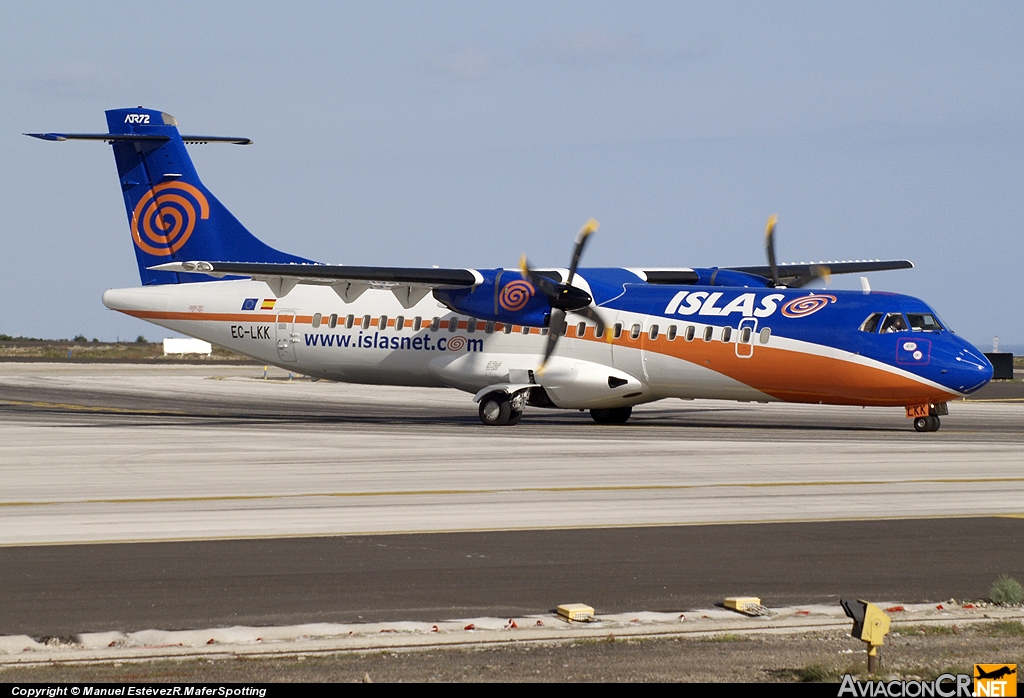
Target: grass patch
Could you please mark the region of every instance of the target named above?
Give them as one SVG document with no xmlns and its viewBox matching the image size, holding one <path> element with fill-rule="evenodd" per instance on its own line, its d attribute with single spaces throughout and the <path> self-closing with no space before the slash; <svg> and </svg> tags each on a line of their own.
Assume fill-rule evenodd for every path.
<svg viewBox="0 0 1024 698">
<path fill-rule="evenodd" d="M 990 588 L 990 599 L 993 603 L 1010 605 L 1014 605 L 1024 603 L 1024 588 L 1016 579 L 1004 574 L 999 576 Z"/>
<path fill-rule="evenodd" d="M 842 674 L 838 669 L 829 667 L 819 664 L 812 664 L 792 672 L 799 682 L 810 683 L 832 683 L 841 681 Z"/>
<path fill-rule="evenodd" d="M 915 634 L 929 636 L 943 636 L 956 634 L 952 626 L 940 625 L 921 625 L 910 628 L 903 632 L 908 635 Z"/>
<path fill-rule="evenodd" d="M 1011 621 L 1001 621 L 987 625 L 987 635 L 998 637 L 1024 637 L 1024 622 L 1009 620 Z"/>
<path fill-rule="evenodd" d="M 702 638 L 702 642 L 720 643 L 733 642 L 744 642 L 748 640 L 748 638 L 744 636 L 735 634 L 725 633 Z"/>
</svg>

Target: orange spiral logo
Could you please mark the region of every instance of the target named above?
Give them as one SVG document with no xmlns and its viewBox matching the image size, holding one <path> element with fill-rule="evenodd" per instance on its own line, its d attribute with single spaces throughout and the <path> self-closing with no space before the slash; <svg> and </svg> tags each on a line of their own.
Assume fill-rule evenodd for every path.
<svg viewBox="0 0 1024 698">
<path fill-rule="evenodd" d="M 465 337 L 460 336 L 450 337 L 447 343 L 447 351 L 459 351 L 465 348 L 467 341 Z"/>
<path fill-rule="evenodd" d="M 159 184 L 151 188 L 139 201 L 132 212 L 131 231 L 134 242 L 140 249 L 154 256 L 170 256 L 185 244 L 193 232 L 197 218 L 197 206 L 199 219 L 209 218 L 209 204 L 202 192 L 188 183 L 174 181 Z"/>
<path fill-rule="evenodd" d="M 502 290 L 499 297 L 499 305 L 504 309 L 510 312 L 516 312 L 524 308 L 534 294 L 535 290 L 531 283 L 524 280 L 515 280 L 506 285 Z"/>
<path fill-rule="evenodd" d="M 837 297 L 830 295 L 812 295 L 791 300 L 782 306 L 781 311 L 784 316 L 792 318 L 797 318 L 809 316 L 826 306 L 831 302 L 837 302 Z"/>
</svg>

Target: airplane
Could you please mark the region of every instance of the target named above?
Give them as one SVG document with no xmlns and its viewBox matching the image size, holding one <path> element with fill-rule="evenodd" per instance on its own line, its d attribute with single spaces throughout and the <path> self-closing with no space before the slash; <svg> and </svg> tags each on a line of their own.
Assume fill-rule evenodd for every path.
<svg viewBox="0 0 1024 698">
<path fill-rule="evenodd" d="M 97 140 L 112 145 L 142 283 L 140 288 L 108 289 L 101 298 L 106 307 L 309 377 L 354 383 L 449 387 L 473 393 L 483 425 L 510 426 L 518 423 L 527 407 L 588 411 L 598 424 L 625 424 L 636 405 L 668 398 L 902 407 L 918 432 L 937 431 L 948 402 L 977 391 L 992 378 L 992 366 L 982 352 L 949 330 L 932 308 L 915 297 L 873 291 L 862 276 L 862 291 L 806 289 L 810 282 L 836 274 L 912 268 L 906 259 L 780 265 L 775 258 L 774 215 L 766 227 L 767 265 L 701 268 L 579 268 L 583 247 L 598 225 L 592 220 L 579 232 L 568 268 L 537 269 L 522 259 L 518 268 L 470 269 L 330 265 L 276 250 L 254 237 L 200 181 L 184 145 L 200 143 L 252 144 L 248 138 L 181 135 L 174 116 L 142 107 L 107 110 L 107 133 L 25 133 L 48 141 Z"/>
</svg>

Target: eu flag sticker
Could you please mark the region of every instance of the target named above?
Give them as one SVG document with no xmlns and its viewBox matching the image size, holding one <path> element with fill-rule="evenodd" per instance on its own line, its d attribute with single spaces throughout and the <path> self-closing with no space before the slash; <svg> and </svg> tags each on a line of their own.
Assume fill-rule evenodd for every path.
<svg viewBox="0 0 1024 698">
<path fill-rule="evenodd" d="M 243 302 L 241 310 L 246 311 L 250 311 L 255 310 L 258 300 L 257 298 L 246 298 Z"/>
</svg>

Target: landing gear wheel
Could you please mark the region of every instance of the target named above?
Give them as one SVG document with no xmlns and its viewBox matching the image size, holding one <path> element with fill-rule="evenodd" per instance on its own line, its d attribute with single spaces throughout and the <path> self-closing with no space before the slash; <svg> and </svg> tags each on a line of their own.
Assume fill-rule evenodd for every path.
<svg viewBox="0 0 1024 698">
<path fill-rule="evenodd" d="M 590 409 L 591 418 L 598 424 L 623 424 L 630 418 L 632 410 L 631 405 L 626 407 L 603 409 Z"/>
<path fill-rule="evenodd" d="M 919 417 L 914 419 L 914 427 L 917 432 L 931 432 L 938 431 L 940 424 L 940 420 L 938 416 L 932 415 L 927 417 Z"/>
<path fill-rule="evenodd" d="M 482 423 L 488 426 L 500 426 L 517 424 L 523 412 L 513 412 L 509 398 L 505 393 L 496 391 L 488 394 L 481 399 L 479 409 L 479 416 Z"/>
</svg>

